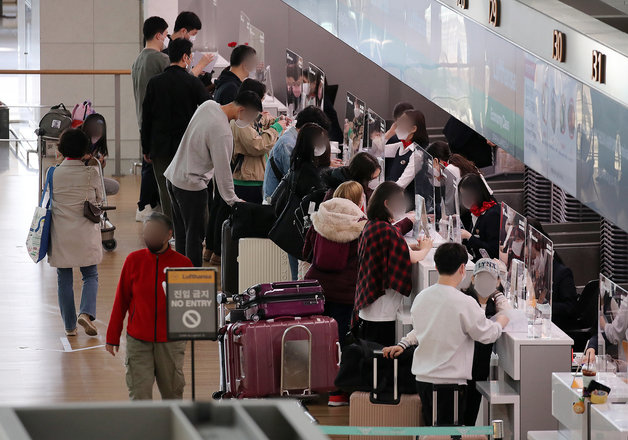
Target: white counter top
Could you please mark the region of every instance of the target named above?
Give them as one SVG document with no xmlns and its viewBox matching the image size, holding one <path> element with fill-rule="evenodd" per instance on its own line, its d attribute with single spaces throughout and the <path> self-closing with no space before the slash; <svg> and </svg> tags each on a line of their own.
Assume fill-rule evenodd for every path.
<svg viewBox="0 0 628 440">
<path fill-rule="evenodd" d="M 628 404 L 624 403 L 607 403 L 605 404 L 592 405 L 591 410 L 591 438 L 597 440 L 623 440 L 628 439 Z"/>
</svg>

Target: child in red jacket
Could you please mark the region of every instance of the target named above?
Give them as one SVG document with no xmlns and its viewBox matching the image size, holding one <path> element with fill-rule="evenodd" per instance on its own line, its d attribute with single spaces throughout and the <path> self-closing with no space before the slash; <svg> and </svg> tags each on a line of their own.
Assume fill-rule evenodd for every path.
<svg viewBox="0 0 628 440">
<path fill-rule="evenodd" d="M 106 350 L 114 356 L 118 352 L 124 319 L 128 311 L 126 362 L 126 378 L 130 400 L 139 400 L 152 399 L 153 384 L 156 380 L 162 399 L 182 399 L 185 382 L 183 372 L 183 366 L 186 341 L 169 342 L 167 337 L 166 318 L 166 299 L 162 286 L 165 279 L 165 267 L 193 267 L 188 258 L 172 250 L 168 242 L 172 238 L 173 226 L 170 218 L 158 213 L 152 213 L 144 225 L 143 235 L 147 248 L 129 254 L 122 269 L 107 332 L 106 342 Z"/>
</svg>

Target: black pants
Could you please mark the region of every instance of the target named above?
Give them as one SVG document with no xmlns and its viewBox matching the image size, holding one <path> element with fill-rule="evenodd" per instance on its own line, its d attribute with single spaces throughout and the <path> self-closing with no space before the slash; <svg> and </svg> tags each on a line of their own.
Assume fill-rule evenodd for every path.
<svg viewBox="0 0 628 440">
<path fill-rule="evenodd" d="M 214 188 L 213 199 L 209 212 L 209 219 L 206 232 L 206 248 L 210 250 L 215 254 L 221 256 L 222 226 L 225 220 L 229 217 L 230 211 L 230 207 L 222 198 L 216 188 Z"/>
<path fill-rule="evenodd" d="M 251 186 L 239 185 L 235 184 L 234 187 L 236 195 L 241 199 L 247 202 L 259 204 L 262 204 L 263 200 L 263 195 L 262 186 Z"/>
<path fill-rule="evenodd" d="M 332 318 L 337 322 L 339 339 L 340 344 L 343 345 L 344 340 L 350 328 L 350 324 L 353 312 L 353 304 L 345 304 L 329 301 L 325 301 L 324 310 L 324 314 Z"/>
<path fill-rule="evenodd" d="M 433 396 L 433 390 L 434 384 L 430 383 L 417 381 L 417 391 L 421 400 L 422 410 L 425 426 L 453 426 L 454 412 L 454 391 L 451 389 L 439 390 L 437 394 L 437 423 L 433 425 L 432 420 Z M 458 413 L 459 425 L 462 425 L 465 412 L 465 398 L 466 386 L 460 386 L 458 400 Z"/>
<path fill-rule="evenodd" d="M 368 341 L 375 342 L 385 346 L 396 345 L 396 321 L 368 321 L 360 319 L 359 322 L 359 337 Z"/>
<path fill-rule="evenodd" d="M 191 260 L 195 267 L 201 267 L 203 263 L 202 256 L 202 243 L 205 231 L 207 204 L 207 190 L 193 191 L 189 191 L 178 188 L 167 180 L 167 188 L 171 199 L 175 237 L 175 247 L 176 251 L 186 256 Z"/>
<path fill-rule="evenodd" d="M 160 200 L 159 195 L 159 191 L 155 177 L 152 164 L 149 163 L 142 159 L 142 163 L 141 182 L 139 199 L 138 203 L 138 207 L 140 211 L 144 209 L 146 205 L 150 205 L 153 208 L 157 206 Z"/>
<path fill-rule="evenodd" d="M 210 180 L 208 186 L 207 190 L 208 204 L 208 213 L 207 220 L 205 228 L 205 248 L 211 250 L 211 242 L 213 235 L 213 226 L 211 223 L 212 217 L 213 195 L 213 180 Z"/>
<path fill-rule="evenodd" d="M 467 389 L 465 395 L 465 400 L 464 425 L 469 426 L 475 426 L 479 412 L 482 396 L 476 387 L 476 380 L 467 380 Z"/>
<path fill-rule="evenodd" d="M 158 157 L 151 160 L 153 161 L 152 166 L 158 190 L 159 199 L 161 204 L 163 214 L 172 219 L 172 211 L 170 197 L 167 190 L 166 179 L 164 173 L 173 159 L 169 157 Z"/>
</svg>

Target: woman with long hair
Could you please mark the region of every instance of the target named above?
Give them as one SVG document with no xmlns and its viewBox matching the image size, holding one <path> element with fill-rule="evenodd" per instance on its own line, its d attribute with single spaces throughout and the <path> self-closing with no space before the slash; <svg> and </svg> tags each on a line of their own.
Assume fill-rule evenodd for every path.
<svg viewBox="0 0 628 440">
<path fill-rule="evenodd" d="M 473 257 L 474 263 L 482 257 L 482 248 L 492 258 L 499 258 L 499 240 L 501 209 L 493 197 L 483 178 L 478 174 L 469 174 L 462 178 L 459 184 L 460 203 L 467 210 L 460 216 L 465 229 L 460 232 L 463 242 Z"/>
<path fill-rule="evenodd" d="M 106 160 L 109 154 L 107 143 L 107 128 L 105 119 L 100 113 L 94 113 L 87 116 L 81 126 L 82 131 L 86 134 L 90 141 L 90 147 L 85 157 L 86 165 L 97 165 L 96 161 L 100 162 L 100 165 L 103 171 L 106 165 Z M 105 191 L 106 195 L 116 195 L 119 191 L 120 183 L 111 178 L 104 177 L 104 181 Z"/>
</svg>

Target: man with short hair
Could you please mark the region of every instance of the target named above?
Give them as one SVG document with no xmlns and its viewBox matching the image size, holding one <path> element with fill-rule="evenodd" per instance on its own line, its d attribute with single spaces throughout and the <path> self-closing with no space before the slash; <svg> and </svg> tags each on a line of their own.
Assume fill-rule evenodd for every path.
<svg viewBox="0 0 628 440">
<path fill-rule="evenodd" d="M 210 95 L 200 79 L 187 73 L 186 68 L 190 66 L 192 43 L 188 40 L 181 37 L 172 41 L 169 45 L 170 66 L 162 73 L 153 77 L 148 84 L 143 106 L 142 126 L 141 133 L 143 154 L 148 156 L 152 163 L 159 190 L 159 194 L 163 213 L 172 217 L 170 198 L 167 191 L 164 173 L 174 157 L 186 129 L 198 106 L 209 99 Z"/>
<path fill-rule="evenodd" d="M 290 168 L 290 158 L 295 145 L 298 133 L 301 127 L 308 123 L 314 123 L 320 126 L 328 132 L 330 126 L 330 122 L 328 118 L 320 108 L 313 106 L 308 106 L 297 114 L 295 126 L 288 129 L 280 136 L 269 154 L 265 169 L 263 188 L 264 199 L 270 198 L 277 187 L 283 176 L 287 174 Z"/>
<path fill-rule="evenodd" d="M 229 68 L 222 71 L 215 83 L 214 100 L 222 105 L 226 105 L 234 100 L 242 83 L 250 74 L 255 68 L 257 64 L 257 54 L 255 49 L 247 45 L 239 45 L 233 49 L 230 58 L 230 64 Z"/>
<path fill-rule="evenodd" d="M 461 292 L 458 287 L 465 277 L 468 254 L 465 246 L 455 243 L 446 243 L 439 246 L 434 255 L 434 260 L 439 276 L 437 283 L 421 291 L 414 300 L 411 311 L 413 330 L 396 346 L 384 348 L 385 357 L 396 357 L 410 345 L 418 345 L 414 353 L 412 368 L 412 373 L 416 376 L 418 392 L 421 398 L 423 415 L 426 426 L 452 424 L 454 413 L 453 391 L 449 390 L 438 394 L 438 423 L 432 420 L 432 392 L 435 384 L 459 385 L 459 422 L 463 420 L 466 384 L 472 377 L 472 370 L 474 351 L 474 340 L 485 344 L 494 342 L 498 339 L 509 320 L 505 315 L 496 315 L 496 323 L 485 317 L 485 313 L 474 298 Z"/>
<path fill-rule="evenodd" d="M 170 248 L 169 239 L 172 238 L 173 226 L 169 218 L 159 213 L 153 213 L 146 219 L 142 235 L 147 248 L 130 253 L 123 265 L 109 322 L 106 339 L 106 350 L 115 357 L 119 349 L 124 320 L 128 311 L 126 355 L 126 381 L 131 401 L 152 399 L 153 384 L 156 380 L 162 399 L 182 399 L 185 384 L 183 368 L 186 341 L 169 341 L 167 335 L 167 304 L 162 285 L 165 280 L 165 268 L 188 267 L 193 265 L 189 259 Z"/>
<path fill-rule="evenodd" d="M 161 17 L 153 16 L 145 20 L 143 27 L 145 46 L 133 63 L 131 75 L 136 107 L 136 113 L 139 129 L 142 129 L 142 107 L 148 82 L 154 76 L 164 71 L 169 64 L 169 58 L 161 52 L 167 39 L 167 22 Z M 142 163 L 142 168 L 140 192 L 136 217 L 136 221 L 144 221 L 159 204 L 159 194 L 150 159 L 145 154 Z"/>
<path fill-rule="evenodd" d="M 188 40 L 193 44 L 199 31 L 201 30 L 202 24 L 198 15 L 190 11 L 183 11 L 176 17 L 174 28 L 174 33 L 167 36 L 170 42 L 180 38 Z M 190 72 L 195 76 L 199 77 L 203 72 L 206 66 L 212 62 L 215 56 L 209 53 L 205 53 L 194 67 L 191 68 Z M 169 56 L 170 44 L 169 44 L 161 51 Z"/>
<path fill-rule="evenodd" d="M 230 164 L 233 151 L 233 138 L 230 121 L 239 120 L 244 124 L 254 123 L 262 109 L 261 99 L 255 92 L 245 91 L 238 94 L 233 102 L 222 106 L 214 101 L 207 101 L 197 108 L 187 128 L 174 158 L 164 174 L 167 180 L 167 186 L 171 198 L 175 232 L 175 247 L 177 251 L 188 256 L 197 267 L 202 266 L 202 242 L 205 234 L 207 201 L 207 185 L 212 175 L 220 196 L 229 206 L 240 200 L 235 193 Z"/>
</svg>

